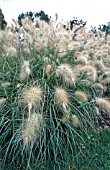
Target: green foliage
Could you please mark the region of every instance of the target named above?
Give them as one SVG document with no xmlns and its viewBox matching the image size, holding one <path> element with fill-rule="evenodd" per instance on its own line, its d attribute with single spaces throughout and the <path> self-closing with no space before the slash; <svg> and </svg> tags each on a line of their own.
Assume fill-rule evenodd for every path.
<svg viewBox="0 0 110 170">
<path fill-rule="evenodd" d="M 106 23 L 108 24 L 102 24 L 97 27 L 92 27 L 90 31 L 96 36 L 98 36 L 98 32 L 100 31 L 100 35 L 101 33 L 105 35 L 106 38 L 108 34 L 109 36 L 110 32 L 110 22 Z"/>
<path fill-rule="evenodd" d="M 4 30 L 6 28 L 7 24 L 8 23 L 4 20 L 4 16 L 1 9 L 0 10 L 0 29 Z"/>
<path fill-rule="evenodd" d="M 22 23 L 22 19 L 26 18 L 24 17 L 29 17 L 29 20 L 30 18 L 33 22 L 34 18 L 36 18 L 37 17 L 41 19 L 42 20 L 47 21 L 45 22 L 49 22 L 50 19 L 48 15 L 46 14 L 45 13 L 45 12 L 41 10 L 42 11 L 34 13 L 30 11 L 31 12 L 26 12 L 25 14 L 23 13 L 18 16 L 18 22 L 21 27 Z"/>
<path fill-rule="evenodd" d="M 109 22 L 105 25 L 106 24 L 99 25 L 98 29 L 101 30 L 101 31 L 106 33 L 106 35 L 110 34 L 110 22 Z"/>
<path fill-rule="evenodd" d="M 70 20 L 71 29 L 76 25 L 77 25 L 81 27 L 85 27 L 87 21 L 83 21 L 82 19 L 77 19 L 77 17 L 75 18 L 74 16 L 73 20 Z"/>
<path fill-rule="evenodd" d="M 35 12 L 35 17 L 39 17 L 40 19 L 45 21 L 48 22 L 49 22 L 50 19 L 48 15 L 46 14 L 45 13 L 45 12 L 41 10 L 38 14 L 38 11 L 36 14 Z"/>
</svg>

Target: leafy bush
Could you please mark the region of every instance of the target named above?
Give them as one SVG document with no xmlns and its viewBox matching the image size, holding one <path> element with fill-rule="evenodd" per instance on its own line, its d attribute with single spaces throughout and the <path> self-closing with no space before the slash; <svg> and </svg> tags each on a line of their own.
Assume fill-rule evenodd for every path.
<svg viewBox="0 0 110 170">
<path fill-rule="evenodd" d="M 0 119 L 1 117 L 0 129 L 1 163 L 2 169 L 20 169 L 24 170 L 29 169 L 35 170 L 42 169 L 70 169 L 70 166 L 80 168 L 79 163 L 78 156 L 83 154 L 83 147 L 86 142 L 91 140 L 90 136 L 90 132 L 98 131 L 103 128 L 107 128 L 110 124 L 108 119 L 110 115 L 109 86 L 110 78 L 110 70 L 109 65 L 110 61 L 109 36 L 106 44 L 103 43 L 100 35 L 97 37 L 91 36 L 91 33 L 87 32 L 85 28 L 78 30 L 74 40 L 73 39 L 73 34 L 76 27 L 71 30 L 66 30 L 61 23 L 51 21 L 48 23 L 40 20 L 36 21 L 39 27 L 33 25 L 32 21 L 26 18 L 22 22 L 23 28 L 18 29 L 18 32 L 13 32 L 14 27 L 18 27 L 18 23 L 14 19 L 13 27 L 1 32 L 0 33 L 1 54 L 0 63 L 0 78 L 1 82 L 0 93 Z"/>
<path fill-rule="evenodd" d="M 7 23 L 4 18 L 4 16 L 1 9 L 0 10 L 0 30 L 4 30 L 6 28 L 7 24 Z"/>
<path fill-rule="evenodd" d="M 35 17 L 36 19 L 39 18 L 41 19 L 39 20 L 44 20 L 45 22 L 49 22 L 50 18 L 46 13 L 45 15 L 45 12 L 41 10 L 42 11 L 34 13 L 30 11 L 25 13 L 26 14 L 22 13 L 18 16 L 18 22 L 21 27 L 22 25 L 22 19 L 26 18 L 24 17 L 30 17 L 28 18 L 32 21 L 34 21 Z"/>
</svg>

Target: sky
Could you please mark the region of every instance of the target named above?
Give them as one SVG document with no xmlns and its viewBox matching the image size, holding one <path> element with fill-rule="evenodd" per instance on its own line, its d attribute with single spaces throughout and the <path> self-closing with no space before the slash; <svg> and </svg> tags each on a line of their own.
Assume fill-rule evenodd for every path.
<svg viewBox="0 0 110 170">
<path fill-rule="evenodd" d="M 87 21 L 87 27 L 90 27 L 90 25 L 98 27 L 96 26 L 98 26 L 102 24 L 105 24 L 110 21 L 110 8 L 109 3 L 110 5 L 110 0 L 0 0 L 0 7 L 2 10 L 5 17 L 5 19 L 8 23 L 9 24 L 12 22 L 12 18 L 17 19 L 18 15 L 22 13 L 23 12 L 24 13 L 28 11 L 36 12 L 40 12 L 42 10 L 47 14 L 53 18 L 55 18 L 55 13 L 58 13 L 59 17 L 59 21 L 69 21 L 73 19 L 73 17 L 77 17 L 79 19 L 83 19 L 83 21 Z"/>
</svg>

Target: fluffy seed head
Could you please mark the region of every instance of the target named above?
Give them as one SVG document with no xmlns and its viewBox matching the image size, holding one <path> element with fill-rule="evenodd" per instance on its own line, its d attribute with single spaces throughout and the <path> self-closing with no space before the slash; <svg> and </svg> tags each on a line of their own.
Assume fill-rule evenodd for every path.
<svg viewBox="0 0 110 170">
<path fill-rule="evenodd" d="M 0 98 L 0 107 L 6 102 L 6 98 Z"/>
<path fill-rule="evenodd" d="M 31 71 L 29 67 L 29 61 L 24 61 L 22 67 L 21 65 L 20 75 L 20 79 L 23 80 L 31 74 Z"/>
<path fill-rule="evenodd" d="M 97 97 L 95 100 L 97 101 L 95 102 L 99 105 L 99 109 L 100 108 L 107 113 L 110 114 L 110 101 L 106 100 L 108 99 L 102 98 Z"/>
<path fill-rule="evenodd" d="M 21 98 L 22 96 L 22 102 L 24 106 L 28 106 L 29 103 L 33 104 L 31 105 L 34 106 L 40 103 L 42 99 L 42 91 L 40 87 L 38 86 L 33 86 L 31 87 L 27 88 L 29 89 L 24 90 L 24 93 L 23 91 Z"/>
<path fill-rule="evenodd" d="M 78 42 L 74 42 L 76 41 L 69 43 L 68 48 L 68 50 L 80 50 L 81 48 L 81 44 Z"/>
<path fill-rule="evenodd" d="M 108 77 L 110 77 L 110 70 L 109 69 L 104 71 L 106 72 L 104 74 Z"/>
<path fill-rule="evenodd" d="M 103 61 L 97 61 L 99 60 L 95 61 L 95 64 L 96 68 L 102 71 L 104 71 L 105 67 Z"/>
<path fill-rule="evenodd" d="M 80 42 L 84 42 L 85 41 L 85 37 L 80 34 L 76 36 L 75 39 L 76 41 Z"/>
<path fill-rule="evenodd" d="M 89 79 L 95 82 L 97 78 L 97 72 L 96 68 L 92 66 L 87 65 L 79 69 L 79 71 L 83 71 L 87 73 L 88 77 L 88 79 Z"/>
<path fill-rule="evenodd" d="M 68 105 L 69 101 L 69 97 L 67 91 L 62 88 L 56 88 L 55 91 L 55 98 L 56 102 L 59 106 L 63 106 L 63 107 Z"/>
<path fill-rule="evenodd" d="M 19 75 L 20 80 L 23 80 L 27 77 L 24 69 L 21 69 L 20 72 L 20 77 Z"/>
<path fill-rule="evenodd" d="M 94 87 L 101 92 L 102 95 L 104 90 L 105 91 L 106 91 L 106 87 L 104 86 L 100 83 L 97 83 L 93 84 L 93 86 Z"/>
<path fill-rule="evenodd" d="M 7 87 L 11 85 L 9 82 L 3 82 L 5 83 L 1 83 L 2 88 L 3 87 Z"/>
<path fill-rule="evenodd" d="M 35 48 L 39 50 L 43 49 L 42 48 L 42 45 L 40 43 L 36 42 L 35 44 Z"/>
<path fill-rule="evenodd" d="M 43 61 L 44 59 L 44 64 L 48 64 L 49 62 L 49 57 L 44 57 Z"/>
<path fill-rule="evenodd" d="M 104 80 L 100 81 L 105 85 L 109 83 L 110 83 L 110 78 L 108 78 L 110 77 L 106 78 Z"/>
<path fill-rule="evenodd" d="M 95 111 L 97 116 L 100 116 L 101 114 L 98 107 L 95 107 Z"/>
<path fill-rule="evenodd" d="M 39 138 L 42 127 L 43 122 L 43 118 L 42 115 L 34 113 L 35 114 L 32 114 L 29 121 L 27 120 L 26 119 L 26 123 L 22 131 L 22 136 L 24 147 L 24 149 L 26 145 L 27 147 L 29 143 L 32 142 L 37 138 Z"/>
<path fill-rule="evenodd" d="M 46 64 L 45 72 L 48 76 L 49 74 L 50 73 L 52 69 L 52 65 L 48 64 L 47 66 Z"/>
<path fill-rule="evenodd" d="M 81 84 L 86 86 L 90 86 L 91 84 L 92 83 L 88 80 L 84 79 L 80 81 Z"/>
<path fill-rule="evenodd" d="M 79 56 L 77 57 L 77 61 L 78 61 L 83 64 L 87 64 L 88 62 L 86 57 L 84 56 Z"/>
<path fill-rule="evenodd" d="M 79 51 L 77 51 L 73 54 L 77 57 L 79 57 L 81 54 L 81 52 Z"/>
<path fill-rule="evenodd" d="M 87 102 L 88 98 L 86 93 L 82 91 L 77 91 L 76 90 L 75 95 L 81 102 Z"/>
<path fill-rule="evenodd" d="M 62 117 L 61 122 L 64 123 L 70 119 L 70 112 L 67 112 L 65 116 Z"/>
<path fill-rule="evenodd" d="M 57 77 L 61 76 L 65 82 L 67 82 L 69 84 L 74 84 L 76 79 L 75 80 L 75 75 L 73 71 L 73 70 L 69 64 L 62 64 L 59 66 L 58 67 L 56 71 L 56 76 L 59 76 Z"/>
<path fill-rule="evenodd" d="M 79 126 L 80 124 L 78 117 L 76 115 L 72 115 L 71 117 L 72 125 L 75 126 Z"/>
<path fill-rule="evenodd" d="M 16 48 L 12 47 L 7 47 L 6 52 L 6 56 L 16 56 L 17 52 Z"/>
</svg>

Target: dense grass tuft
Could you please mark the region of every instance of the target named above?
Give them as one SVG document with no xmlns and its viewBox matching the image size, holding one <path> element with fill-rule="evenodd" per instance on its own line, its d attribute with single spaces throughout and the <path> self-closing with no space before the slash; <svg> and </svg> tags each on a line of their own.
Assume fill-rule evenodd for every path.
<svg viewBox="0 0 110 170">
<path fill-rule="evenodd" d="M 13 27 L 0 32 L 0 49 L 1 53 L 0 64 L 0 133 L 1 136 L 0 141 L 1 156 L 0 154 L 1 166 L 2 169 L 13 170 L 21 169 L 28 170 L 47 170 L 56 169 L 75 170 L 104 169 L 110 168 L 110 162 L 104 159 L 110 159 L 110 155 L 108 150 L 109 146 L 109 132 L 104 129 L 109 129 L 110 123 L 110 109 L 109 82 L 110 71 L 109 64 L 110 60 L 109 37 L 106 43 L 103 42 L 104 35 L 99 35 L 96 37 L 83 28 L 78 30 L 73 40 L 73 34 L 76 28 L 72 30 L 67 30 L 59 23 L 51 21 L 48 24 L 43 21 L 38 20 L 36 27 L 27 17 L 23 21 L 23 29 L 19 28 L 18 32 L 14 32 L 14 28 L 19 26 L 15 20 Z M 24 34 L 24 39 L 20 39 L 21 34 Z"/>
</svg>

